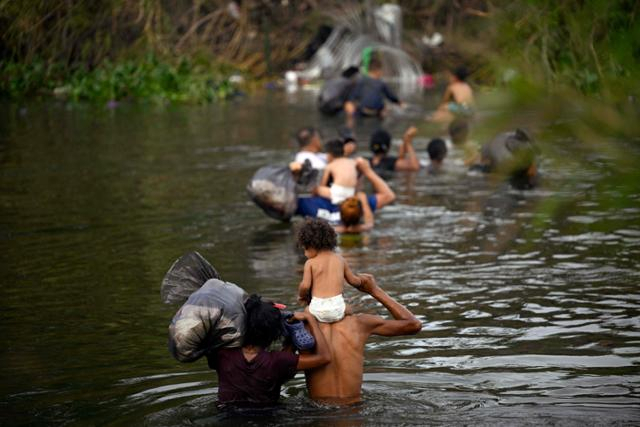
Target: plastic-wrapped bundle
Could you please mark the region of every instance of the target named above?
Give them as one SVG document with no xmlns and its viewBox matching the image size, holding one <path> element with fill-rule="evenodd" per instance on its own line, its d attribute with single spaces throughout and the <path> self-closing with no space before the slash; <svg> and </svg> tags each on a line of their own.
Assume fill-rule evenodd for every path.
<svg viewBox="0 0 640 427">
<path fill-rule="evenodd" d="M 275 219 L 286 221 L 290 219 L 296 211 L 297 205 L 297 201 L 296 182 L 290 169 L 286 166 L 264 166 L 257 171 L 252 178 L 247 186 L 247 190 L 252 200 L 269 216 Z"/>
<path fill-rule="evenodd" d="M 509 181 L 515 188 L 524 189 L 535 187 L 538 183 L 538 175 L 536 165 L 536 149 L 530 135 L 525 131 L 521 129 L 517 129 L 514 131 L 502 133 L 497 136 L 490 142 L 484 145 L 481 150 L 483 169 L 486 172 L 495 172 L 502 173 L 509 177 Z"/>
<path fill-rule="evenodd" d="M 185 302 L 191 294 L 199 289 L 208 280 L 213 278 L 220 279 L 220 276 L 213 266 L 201 255 L 197 252 L 189 252 L 176 260 L 164 277 L 161 288 L 161 297 L 163 302 L 169 304 Z"/>
<path fill-rule="evenodd" d="M 175 315 L 169 327 L 169 349 L 174 358 L 182 362 L 192 362 L 216 348 L 241 346 L 242 338 L 244 334 L 246 313 L 244 304 L 247 294 L 237 285 L 217 279 L 210 279 L 198 290 L 191 295 L 186 302 Z"/>
<path fill-rule="evenodd" d="M 294 175 L 288 166 L 276 166 L 270 165 L 259 168 L 246 186 L 251 199 L 269 216 L 280 221 L 288 221 L 294 214 L 297 208 L 298 193 L 310 191 L 319 184 L 319 171 L 312 168 L 310 161 L 306 159 L 300 170 Z"/>
<path fill-rule="evenodd" d="M 161 289 L 162 300 L 166 303 L 184 303 L 173 318 L 169 328 L 169 350 L 176 359 L 182 362 L 192 362 L 214 349 L 221 347 L 240 347 L 245 327 L 245 311 L 244 302 L 247 296 L 244 290 L 234 284 L 222 281 L 214 267 L 197 252 L 190 252 L 176 260 L 164 277 Z"/>
</svg>

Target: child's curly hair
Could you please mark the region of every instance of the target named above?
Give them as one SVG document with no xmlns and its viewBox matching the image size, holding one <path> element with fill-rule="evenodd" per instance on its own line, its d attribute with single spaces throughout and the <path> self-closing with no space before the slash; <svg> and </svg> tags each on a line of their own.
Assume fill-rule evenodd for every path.
<svg viewBox="0 0 640 427">
<path fill-rule="evenodd" d="M 310 218 L 305 220 L 304 224 L 298 229 L 298 245 L 303 248 L 321 250 L 333 250 L 337 245 L 337 235 L 333 228 L 326 220 L 314 218 Z"/>
</svg>

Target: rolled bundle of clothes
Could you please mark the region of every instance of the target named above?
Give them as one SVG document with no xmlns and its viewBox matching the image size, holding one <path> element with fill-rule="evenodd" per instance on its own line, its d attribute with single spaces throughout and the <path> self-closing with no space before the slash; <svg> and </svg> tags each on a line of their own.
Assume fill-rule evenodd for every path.
<svg viewBox="0 0 640 427">
<path fill-rule="evenodd" d="M 296 213 L 298 193 L 306 191 L 317 184 L 319 172 L 312 168 L 308 159 L 302 166 L 300 171 L 294 174 L 288 166 L 281 166 L 269 165 L 258 169 L 247 185 L 247 191 L 252 201 L 262 209 L 269 216 L 280 221 L 287 221 Z"/>
<path fill-rule="evenodd" d="M 173 318 L 169 327 L 169 351 L 179 362 L 192 362 L 215 349 L 241 346 L 244 332 L 246 311 L 244 305 L 247 295 L 243 289 L 233 283 L 222 281 L 216 270 L 198 252 L 191 252 L 178 259 L 171 267 L 165 276 L 161 289 L 162 300 L 166 303 L 184 302 Z"/>
</svg>

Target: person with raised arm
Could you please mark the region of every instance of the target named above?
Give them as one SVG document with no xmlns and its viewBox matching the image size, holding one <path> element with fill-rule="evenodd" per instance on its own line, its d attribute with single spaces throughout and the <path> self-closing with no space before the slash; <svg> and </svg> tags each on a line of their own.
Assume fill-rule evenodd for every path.
<svg viewBox="0 0 640 427">
<path fill-rule="evenodd" d="M 388 310 L 393 318 L 387 319 L 381 316 L 369 314 L 360 314 L 348 315 L 338 322 L 330 323 L 320 323 L 319 328 L 327 342 L 331 352 L 331 362 L 319 367 L 305 370 L 306 382 L 310 398 L 319 401 L 336 404 L 351 404 L 361 400 L 361 389 L 363 380 L 364 364 L 364 349 L 367 341 L 371 335 L 378 335 L 386 337 L 417 334 L 422 328 L 421 322 L 405 307 L 392 298 L 377 284 L 375 278 L 371 274 L 359 274 L 362 283 L 358 289 L 374 298 Z"/>
</svg>

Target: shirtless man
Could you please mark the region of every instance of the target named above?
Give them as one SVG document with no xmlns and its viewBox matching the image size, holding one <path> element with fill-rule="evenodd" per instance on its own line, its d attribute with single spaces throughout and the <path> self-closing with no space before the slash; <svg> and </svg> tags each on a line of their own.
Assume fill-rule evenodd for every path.
<svg viewBox="0 0 640 427">
<path fill-rule="evenodd" d="M 380 316 L 367 314 L 348 315 L 338 322 L 332 323 L 320 323 L 319 327 L 330 348 L 332 357 L 330 363 L 321 367 L 305 371 L 307 387 L 311 399 L 337 404 L 350 404 L 361 400 L 361 388 L 363 376 L 364 350 L 366 342 L 370 335 L 393 336 L 417 334 L 421 329 L 421 322 L 406 308 L 392 298 L 378 286 L 373 276 L 369 274 L 361 274 L 357 276 L 363 280 L 359 290 L 368 294 L 384 305 L 394 319 L 386 319 Z"/>
<path fill-rule="evenodd" d="M 456 116 L 470 116 L 473 112 L 474 97 L 472 89 L 466 81 L 468 74 L 468 70 L 462 66 L 457 68 L 449 74 L 449 84 L 446 89 L 441 102 L 437 110 L 430 118 L 431 121 L 449 124 Z"/>
</svg>

